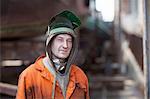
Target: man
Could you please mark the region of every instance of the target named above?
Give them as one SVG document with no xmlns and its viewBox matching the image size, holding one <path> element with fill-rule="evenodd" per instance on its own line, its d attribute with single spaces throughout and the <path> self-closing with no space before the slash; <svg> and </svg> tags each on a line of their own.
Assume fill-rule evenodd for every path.
<svg viewBox="0 0 150 99">
<path fill-rule="evenodd" d="M 78 45 L 77 40 L 77 35 L 74 30 L 75 28 L 79 27 L 81 23 L 78 17 L 76 16 L 71 12 L 66 10 L 53 17 L 50 21 L 50 23 L 48 26 L 47 32 L 46 49 L 46 56 L 43 56 L 37 59 L 35 63 L 30 66 L 21 73 L 18 84 L 18 89 L 16 98 L 19 99 L 89 99 L 89 95 L 88 82 L 87 78 L 83 71 L 78 67 L 76 65 L 72 64 L 73 60 L 75 57 L 77 50 Z"/>
</svg>

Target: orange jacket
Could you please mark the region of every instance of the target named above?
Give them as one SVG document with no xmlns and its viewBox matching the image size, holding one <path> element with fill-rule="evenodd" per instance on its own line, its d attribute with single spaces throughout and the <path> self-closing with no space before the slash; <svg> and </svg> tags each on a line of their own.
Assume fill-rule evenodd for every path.
<svg viewBox="0 0 150 99">
<path fill-rule="evenodd" d="M 43 58 L 39 58 L 36 62 L 23 71 L 20 76 L 18 84 L 18 89 L 16 97 L 16 99 L 51 99 L 52 95 L 52 89 L 54 77 L 53 76 L 43 64 L 42 61 Z M 66 99 L 89 99 L 88 78 L 87 80 L 87 78 L 83 71 L 75 65 L 72 65 L 71 68 L 70 76 L 68 86 L 67 88 Z M 55 95 L 55 99 L 63 99 L 63 96 L 60 88 L 58 84 L 58 82 L 56 82 Z"/>
</svg>

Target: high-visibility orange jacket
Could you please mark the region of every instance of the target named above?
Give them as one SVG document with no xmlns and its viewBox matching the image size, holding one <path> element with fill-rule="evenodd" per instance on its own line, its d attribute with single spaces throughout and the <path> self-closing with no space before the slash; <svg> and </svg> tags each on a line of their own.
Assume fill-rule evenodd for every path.
<svg viewBox="0 0 150 99">
<path fill-rule="evenodd" d="M 51 99 L 52 93 L 52 89 L 54 77 L 53 76 L 44 65 L 42 61 L 43 58 L 39 58 L 37 61 L 22 72 L 19 78 L 18 87 L 17 96 L 16 94 L 16 99 Z M 75 65 L 71 65 L 71 71 L 69 77 L 69 81 L 67 89 L 66 98 L 67 99 L 89 99 L 88 78 L 87 80 L 87 78 L 83 71 L 78 67 Z M 63 95 L 60 87 L 59 86 L 58 82 L 56 82 L 55 93 L 55 99 L 63 99 Z"/>
</svg>

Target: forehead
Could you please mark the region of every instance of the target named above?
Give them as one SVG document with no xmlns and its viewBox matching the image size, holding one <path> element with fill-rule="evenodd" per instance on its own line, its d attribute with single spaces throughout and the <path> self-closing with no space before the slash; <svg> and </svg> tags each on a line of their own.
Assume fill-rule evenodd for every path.
<svg viewBox="0 0 150 99">
<path fill-rule="evenodd" d="M 60 38 L 58 37 L 63 38 L 69 39 L 70 38 L 71 40 L 72 36 L 68 34 L 60 34 L 56 36 L 56 38 Z"/>
</svg>

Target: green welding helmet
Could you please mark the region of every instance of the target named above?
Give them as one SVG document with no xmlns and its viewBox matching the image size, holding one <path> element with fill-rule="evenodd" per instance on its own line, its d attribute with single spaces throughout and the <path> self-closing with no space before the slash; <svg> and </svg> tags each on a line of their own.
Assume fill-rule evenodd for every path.
<svg viewBox="0 0 150 99">
<path fill-rule="evenodd" d="M 81 21 L 80 20 L 73 12 L 66 10 L 62 12 L 53 17 L 52 18 L 49 23 L 50 30 L 61 27 L 65 27 L 69 28 L 73 30 L 81 25 Z"/>
</svg>

